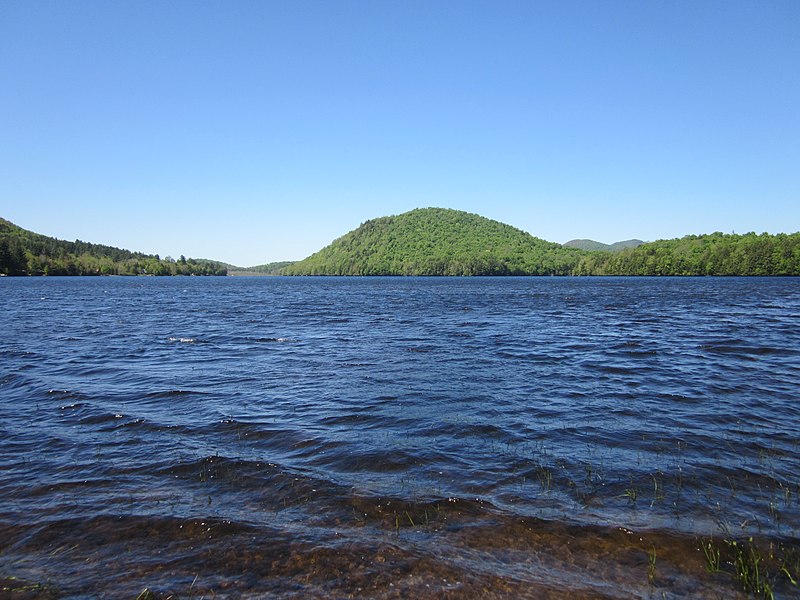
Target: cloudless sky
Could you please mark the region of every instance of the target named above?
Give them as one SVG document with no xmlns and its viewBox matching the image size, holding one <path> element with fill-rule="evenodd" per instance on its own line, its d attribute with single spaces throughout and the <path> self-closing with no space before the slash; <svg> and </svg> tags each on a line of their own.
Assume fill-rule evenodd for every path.
<svg viewBox="0 0 800 600">
<path fill-rule="evenodd" d="M 162 1 L 2 0 L 0 4 L 0 215 L 25 228 L 66 240 L 78 239 L 152 253 L 212 258 L 243 266 L 303 258 L 368 219 L 428 206 L 457 208 L 502 221 L 554 242 L 584 237 L 609 242 L 636 237 L 647 240 L 718 231 L 794 232 L 800 230 L 800 4 L 797 0 L 543 1 L 225 0 Z"/>
</svg>

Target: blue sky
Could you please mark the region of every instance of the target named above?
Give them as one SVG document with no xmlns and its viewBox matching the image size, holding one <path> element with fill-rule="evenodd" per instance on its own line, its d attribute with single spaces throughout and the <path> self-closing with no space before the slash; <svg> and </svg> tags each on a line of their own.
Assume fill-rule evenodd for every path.
<svg viewBox="0 0 800 600">
<path fill-rule="evenodd" d="M 636 237 L 649 240 L 716 231 L 800 231 L 800 1 L 457 1 L 80 1 L 3 0 L 0 4 L 0 215 L 26 228 L 64 239 L 80 239 L 164 255 L 214 258 L 241 265 L 302 258 L 368 219 L 426 206 L 457 208 L 503 221 L 553 242 L 585 237 L 607 242 Z"/>
</svg>

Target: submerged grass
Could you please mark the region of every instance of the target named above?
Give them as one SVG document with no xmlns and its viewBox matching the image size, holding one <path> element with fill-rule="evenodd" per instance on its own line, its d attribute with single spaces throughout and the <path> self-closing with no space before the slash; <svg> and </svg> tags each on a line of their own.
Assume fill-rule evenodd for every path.
<svg viewBox="0 0 800 600">
<path fill-rule="evenodd" d="M 657 555 L 655 546 L 652 546 L 651 550 L 648 554 L 648 582 L 652 585 L 655 581 L 656 571 L 656 567 Z"/>
<path fill-rule="evenodd" d="M 701 549 L 705 558 L 707 572 L 714 573 L 728 572 L 740 586 L 742 590 L 757 598 L 771 600 L 775 599 L 775 590 L 777 586 L 786 585 L 797 587 L 800 573 L 800 558 L 795 548 L 781 544 L 776 547 L 772 542 L 766 552 L 751 537 L 744 540 L 725 539 L 720 545 L 713 538 L 701 541 Z"/>
<path fill-rule="evenodd" d="M 54 599 L 60 596 L 58 589 L 48 583 L 32 582 L 12 576 L 4 577 L 0 576 L 0 597 L 5 598 L 24 599 L 28 598 L 45 599 Z"/>
<path fill-rule="evenodd" d="M 716 573 L 720 571 L 720 550 L 715 545 L 713 539 L 706 541 L 701 541 L 701 545 L 706 561 L 706 570 L 710 573 Z"/>
</svg>

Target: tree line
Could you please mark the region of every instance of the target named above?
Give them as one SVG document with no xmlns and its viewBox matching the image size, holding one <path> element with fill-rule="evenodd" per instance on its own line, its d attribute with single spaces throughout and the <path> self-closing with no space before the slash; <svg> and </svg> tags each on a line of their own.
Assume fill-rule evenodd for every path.
<svg viewBox="0 0 800 600">
<path fill-rule="evenodd" d="M 154 275 L 162 276 L 177 275 L 227 275 L 227 270 L 225 266 L 215 261 L 200 259 L 187 259 L 182 256 L 177 260 L 167 257 L 163 259 L 156 255 L 150 255 L 77 240 L 73 242 L 60 240 L 28 231 L 0 218 L 0 274 L 16 276 L 27 275 Z"/>
<path fill-rule="evenodd" d="M 661 240 L 616 252 L 582 250 L 544 241 L 511 226 L 466 212 L 444 209 L 417 209 L 401 215 L 370 220 L 304 260 L 294 263 L 272 263 L 247 270 L 267 274 L 308 275 L 403 275 L 448 276 L 522 275 L 721 276 L 800 276 L 800 233 L 774 235 L 765 233 L 689 235 L 679 239 Z M 68 242 L 30 232 L 0 218 L 0 275 L 227 275 L 228 265 L 210 260 L 160 257 L 82 241 Z"/>
<path fill-rule="evenodd" d="M 662 240 L 624 249 L 616 252 L 583 250 L 543 241 L 511 226 L 461 211 L 431 208 L 414 210 L 400 215 L 370 220 L 306 259 L 285 267 L 281 273 L 291 275 L 456 275 L 541 275 L 696 276 L 716 275 L 729 276 L 800 275 L 800 233 L 771 235 L 766 233 L 689 235 L 679 239 Z"/>
<path fill-rule="evenodd" d="M 749 233 L 741 235 L 716 232 L 708 235 L 689 235 L 679 239 L 661 240 L 626 249 L 616 253 L 604 252 L 593 252 L 582 255 L 572 269 L 573 275 L 683 276 L 800 276 L 800 233 L 787 234 Z"/>
</svg>

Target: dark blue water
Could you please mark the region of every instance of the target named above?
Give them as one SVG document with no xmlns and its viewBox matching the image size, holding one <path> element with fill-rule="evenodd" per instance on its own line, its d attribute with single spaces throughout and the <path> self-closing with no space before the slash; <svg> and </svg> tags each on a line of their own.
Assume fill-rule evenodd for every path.
<svg viewBox="0 0 800 600">
<path fill-rule="evenodd" d="M 0 581 L 26 597 L 135 597 L 146 587 L 157 597 L 585 597 L 732 597 L 756 594 L 737 573 L 737 547 L 753 552 L 775 597 L 795 597 L 800 551 L 800 279 L 509 278 L 2 278 L 0 284 Z M 720 572 L 712 572 L 703 546 L 721 549 Z"/>
</svg>

